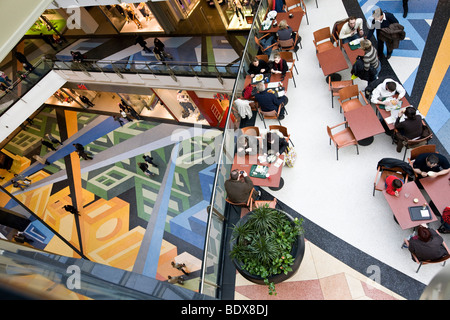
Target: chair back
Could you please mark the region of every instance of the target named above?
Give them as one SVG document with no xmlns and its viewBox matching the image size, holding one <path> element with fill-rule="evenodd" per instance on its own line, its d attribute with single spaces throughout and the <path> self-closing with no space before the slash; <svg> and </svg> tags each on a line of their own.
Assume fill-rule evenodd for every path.
<svg viewBox="0 0 450 320">
<path fill-rule="evenodd" d="M 421 146 L 411 149 L 410 160 L 414 160 L 417 156 L 423 153 L 435 153 L 436 151 L 436 145 L 423 145 L 425 146 Z"/>
<path fill-rule="evenodd" d="M 242 133 L 246 135 L 253 136 L 260 136 L 260 134 L 259 127 L 255 126 L 248 126 L 250 127 L 245 127 L 241 129 Z"/>
<path fill-rule="evenodd" d="M 278 40 L 279 46 L 283 49 L 285 50 L 294 48 L 294 39 L 291 38 L 287 40 Z"/>
<path fill-rule="evenodd" d="M 339 90 L 339 99 L 342 103 L 345 100 L 350 99 L 354 97 L 358 97 L 359 93 L 358 89 L 358 85 L 349 85 L 351 86 L 347 86 Z"/>
<path fill-rule="evenodd" d="M 280 51 L 279 53 L 281 58 L 287 62 L 291 62 L 294 63 L 295 61 L 293 57 L 293 53 L 290 51 Z"/>
<path fill-rule="evenodd" d="M 269 128 L 269 130 L 277 130 L 282 133 L 284 137 L 289 137 L 289 135 L 287 131 L 287 128 L 283 126 L 277 125 L 270 125 Z"/>
<path fill-rule="evenodd" d="M 324 28 L 317 30 L 313 32 L 314 42 L 317 44 L 315 45 L 319 44 L 319 42 L 326 40 L 331 41 L 331 38 L 330 27 L 324 27 Z"/>
<path fill-rule="evenodd" d="M 266 62 L 270 61 L 269 60 L 269 59 L 268 55 L 264 54 L 262 55 L 258 55 L 255 57 Z"/>
</svg>

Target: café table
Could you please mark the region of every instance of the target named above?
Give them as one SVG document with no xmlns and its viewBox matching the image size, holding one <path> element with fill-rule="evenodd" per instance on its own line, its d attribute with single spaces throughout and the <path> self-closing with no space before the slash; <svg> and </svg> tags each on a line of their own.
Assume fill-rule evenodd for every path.
<svg viewBox="0 0 450 320">
<path fill-rule="evenodd" d="M 263 30 L 261 26 L 260 31 L 262 33 L 276 33 L 279 29 L 279 25 L 280 21 L 285 20 L 294 32 L 298 32 L 299 29 L 301 24 L 302 19 L 305 13 L 300 11 L 295 11 L 297 12 L 279 12 L 274 20 L 273 20 L 270 28 L 266 30 Z M 273 21 L 277 21 L 277 25 L 273 26 Z M 292 14 L 292 18 L 289 18 L 290 14 Z"/>
<path fill-rule="evenodd" d="M 317 53 L 317 57 L 319 61 L 319 64 L 326 78 L 328 84 L 328 77 L 332 77 L 332 81 L 339 81 L 341 78 L 341 76 L 335 73 L 349 68 L 346 60 L 340 48 L 335 46 L 334 48 L 321 52 Z"/>
<path fill-rule="evenodd" d="M 431 207 L 434 207 L 436 211 L 435 213 L 440 215 L 444 212 L 445 207 L 450 206 L 450 172 L 445 175 L 439 176 L 434 178 L 430 177 L 422 178 L 419 181 L 422 186 L 429 197 L 431 201 Z"/>
<path fill-rule="evenodd" d="M 420 190 L 414 181 L 404 183 L 398 197 L 386 193 L 386 190 L 383 190 L 383 194 L 389 205 L 393 213 L 395 220 L 403 230 L 413 228 L 420 225 L 424 223 L 429 223 L 437 220 L 437 219 Z M 420 207 L 424 205 L 426 203 L 431 219 L 416 220 L 412 220 L 410 214 L 409 207 Z M 418 201 L 416 204 L 413 199 L 417 199 Z"/>
<path fill-rule="evenodd" d="M 289 77 L 287 74 L 282 81 L 281 78 L 282 80 L 282 75 L 280 74 L 271 74 L 270 79 L 268 83 L 265 83 L 266 88 L 268 88 L 269 84 L 273 85 L 278 84 L 281 82 L 283 86 L 285 92 L 287 92 L 288 89 Z M 257 83 L 252 83 L 252 77 L 249 75 L 247 75 L 244 82 L 244 88 L 245 88 L 250 84 L 256 86 Z"/>
<path fill-rule="evenodd" d="M 365 53 L 363 49 L 359 48 L 352 50 L 350 47 L 349 43 L 346 43 L 342 45 L 347 56 L 348 57 L 351 64 L 352 66 L 356 61 L 358 56 L 364 56 Z"/>
<path fill-rule="evenodd" d="M 268 162 L 260 162 L 257 155 L 250 155 L 240 156 L 236 152 L 231 170 L 232 171 L 236 169 L 240 171 L 242 170 L 245 171 L 255 186 L 268 187 L 272 190 L 276 191 L 282 188 L 284 184 L 284 180 L 281 176 L 283 165 L 283 163 L 277 167 L 275 162 L 269 164 Z M 270 177 L 267 178 L 250 177 L 250 171 L 253 165 L 259 165 L 268 166 L 269 168 L 268 173 Z M 284 162 L 284 156 L 283 154 L 278 157 Z"/>
<path fill-rule="evenodd" d="M 380 116 L 383 120 L 389 130 L 393 130 L 394 129 L 395 119 L 391 117 L 391 111 L 387 111 L 384 109 L 384 105 L 382 105 L 376 104 L 377 114 L 381 115 Z M 403 109 L 410 105 L 409 101 L 404 97 L 401 99 L 402 103 L 401 108 Z M 394 96 L 395 97 L 398 95 Z"/>
<path fill-rule="evenodd" d="M 363 105 L 363 106 L 353 110 L 344 113 L 344 117 L 346 118 L 347 122 L 359 144 L 365 146 L 371 144 L 374 140 L 373 136 L 385 132 L 385 131 L 374 111 L 371 105 Z"/>
</svg>

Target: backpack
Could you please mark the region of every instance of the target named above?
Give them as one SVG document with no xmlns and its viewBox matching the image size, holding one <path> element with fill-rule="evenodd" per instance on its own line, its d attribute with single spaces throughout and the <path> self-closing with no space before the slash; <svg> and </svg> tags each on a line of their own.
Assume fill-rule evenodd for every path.
<svg viewBox="0 0 450 320">
<path fill-rule="evenodd" d="M 242 95 L 244 99 L 249 99 L 253 96 L 252 94 L 253 86 L 250 84 L 246 86 L 243 90 Z"/>
<path fill-rule="evenodd" d="M 289 167 L 293 167 L 296 160 L 297 156 L 295 149 L 293 147 L 289 147 L 289 145 L 286 150 L 285 157 L 285 165 Z"/>
</svg>

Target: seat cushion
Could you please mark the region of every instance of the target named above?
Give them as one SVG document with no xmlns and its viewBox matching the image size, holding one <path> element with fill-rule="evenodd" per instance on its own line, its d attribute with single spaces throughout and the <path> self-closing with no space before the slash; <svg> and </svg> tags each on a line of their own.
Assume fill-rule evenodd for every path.
<svg viewBox="0 0 450 320">
<path fill-rule="evenodd" d="M 343 103 L 342 104 L 342 108 L 344 112 L 346 112 L 357 109 L 357 108 L 362 107 L 362 103 L 357 99 L 350 99 L 352 100 L 348 100 Z"/>
</svg>

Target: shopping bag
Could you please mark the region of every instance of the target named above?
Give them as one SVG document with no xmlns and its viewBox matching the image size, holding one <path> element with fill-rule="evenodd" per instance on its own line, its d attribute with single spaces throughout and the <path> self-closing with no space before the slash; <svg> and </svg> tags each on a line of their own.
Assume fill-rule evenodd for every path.
<svg viewBox="0 0 450 320">
<path fill-rule="evenodd" d="M 296 160 L 297 156 L 295 149 L 292 147 L 287 147 L 285 155 L 285 165 L 289 167 L 293 167 Z"/>
</svg>

